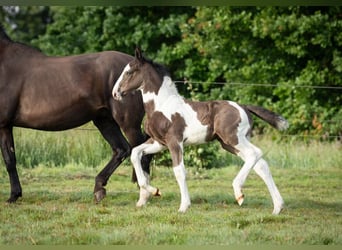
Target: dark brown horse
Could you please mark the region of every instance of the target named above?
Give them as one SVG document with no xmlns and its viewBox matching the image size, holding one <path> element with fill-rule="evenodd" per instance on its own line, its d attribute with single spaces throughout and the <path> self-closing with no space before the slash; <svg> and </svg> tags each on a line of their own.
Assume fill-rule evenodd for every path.
<svg viewBox="0 0 342 250">
<path fill-rule="evenodd" d="M 111 95 L 112 88 L 124 67 L 134 57 L 118 52 L 112 51 L 64 57 L 48 57 L 38 50 L 27 45 L 12 41 L 0 26 L 0 144 L 1 150 L 10 180 L 11 190 L 8 202 L 14 202 L 23 195 L 16 167 L 16 158 L 12 130 L 14 126 L 50 131 L 59 131 L 74 128 L 90 121 L 94 123 L 113 150 L 113 157 L 95 179 L 94 195 L 97 202 L 104 198 L 106 193 L 105 186 L 112 173 L 130 153 L 131 146 L 136 146 L 147 139 L 141 130 L 141 124 L 144 114 L 140 92 L 134 92 L 126 96 L 122 102 L 115 101 Z M 149 172 L 149 157 L 143 160 L 144 169 Z M 126 140 L 119 128 L 123 130 L 130 144 Z"/>
<path fill-rule="evenodd" d="M 252 113 L 280 130 L 288 128 L 288 122 L 281 116 L 261 107 L 246 105 L 240 105 L 231 101 L 215 101 L 197 102 L 184 99 L 178 92 L 168 73 L 163 66 L 146 59 L 142 56 L 141 51 L 137 49 L 135 59 L 126 66 L 113 89 L 113 95 L 116 99 L 120 99 L 131 91 L 137 89 L 141 89 L 146 115 L 145 130 L 152 138 L 132 149 L 131 160 L 135 169 L 140 189 L 140 198 L 136 206 L 144 206 L 151 194 L 160 195 L 159 190 L 149 185 L 149 176 L 143 170 L 140 162 L 143 155 L 156 153 L 167 148 L 170 152 L 174 171 L 181 193 L 181 199 L 180 212 L 185 212 L 190 205 L 190 199 L 186 183 L 186 174 L 183 159 L 183 145 L 204 143 L 217 139 L 224 149 L 239 156 L 245 163 L 233 182 L 234 195 L 239 205 L 243 203 L 244 197 L 241 189 L 252 167 L 266 184 L 271 195 L 274 205 L 273 214 L 278 214 L 283 207 L 283 200 L 274 182 L 267 163 L 262 157 L 262 151 L 249 141 L 252 124 Z"/>
</svg>

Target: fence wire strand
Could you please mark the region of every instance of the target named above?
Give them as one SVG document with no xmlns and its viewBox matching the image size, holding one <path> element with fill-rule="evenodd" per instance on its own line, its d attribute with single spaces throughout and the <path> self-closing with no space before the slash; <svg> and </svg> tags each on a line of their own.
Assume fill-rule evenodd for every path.
<svg viewBox="0 0 342 250">
<path fill-rule="evenodd" d="M 177 83 L 189 84 L 218 85 L 227 85 L 244 86 L 248 86 L 267 87 L 278 87 L 297 88 L 304 88 L 321 89 L 325 89 L 342 90 L 342 87 L 338 86 L 330 86 L 310 85 L 291 85 L 279 84 L 275 84 L 249 83 L 229 82 L 208 82 L 194 81 L 178 80 L 173 82 Z"/>
<path fill-rule="evenodd" d="M 187 84 L 185 85 L 194 84 L 219 85 L 223 85 L 246 86 L 269 87 L 276 87 L 299 88 L 304 88 L 319 89 L 338 90 L 342 90 L 342 87 L 336 86 L 330 86 L 308 85 L 294 85 L 272 84 L 250 83 L 228 82 L 207 82 L 195 81 L 177 80 L 176 79 L 175 84 Z M 321 139 L 319 138 L 327 139 L 327 138 L 331 139 L 335 139 L 337 140 L 341 138 L 341 135 L 311 135 L 291 134 L 282 134 L 279 136 L 284 137 L 291 137 L 306 138 L 310 138 Z M 73 130 L 82 131 L 89 131 L 93 132 L 98 131 L 96 128 L 76 128 Z M 341 123 L 342 125 L 342 121 L 338 120 L 326 120 L 323 122 L 328 123 L 336 123 L 334 124 Z M 313 121 L 311 120 L 305 120 L 304 122 L 310 123 Z"/>
</svg>

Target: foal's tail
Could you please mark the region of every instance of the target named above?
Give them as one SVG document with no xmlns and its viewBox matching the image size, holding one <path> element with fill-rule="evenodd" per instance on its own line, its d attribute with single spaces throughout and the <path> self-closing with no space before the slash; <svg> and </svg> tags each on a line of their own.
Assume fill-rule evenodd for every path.
<svg viewBox="0 0 342 250">
<path fill-rule="evenodd" d="M 245 108 L 249 111 L 255 115 L 268 123 L 280 131 L 285 130 L 289 127 L 288 121 L 280 115 L 259 106 L 248 105 L 244 105 Z"/>
</svg>

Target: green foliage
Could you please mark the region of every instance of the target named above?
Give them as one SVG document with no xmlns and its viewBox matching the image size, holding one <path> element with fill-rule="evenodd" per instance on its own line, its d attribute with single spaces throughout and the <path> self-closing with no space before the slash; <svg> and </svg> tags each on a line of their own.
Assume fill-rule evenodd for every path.
<svg viewBox="0 0 342 250">
<path fill-rule="evenodd" d="M 47 6 L 0 6 L 0 20 L 3 20 L 2 23 L 8 34 L 13 40 L 28 43 L 33 39 L 37 38 L 41 34 L 45 33 L 46 28 L 47 24 L 51 22 L 50 12 L 50 8 Z"/>
<path fill-rule="evenodd" d="M 106 50 L 117 50 L 132 54 L 136 45 L 141 46 L 148 56 L 168 66 L 175 80 L 185 80 L 185 84 L 178 83 L 178 88 L 183 95 L 196 100 L 221 99 L 229 99 L 242 103 L 259 105 L 280 113 L 290 121 L 290 129 L 285 133 L 309 136 L 317 136 L 322 139 L 341 138 L 342 107 L 342 30 L 341 7 L 337 6 L 323 7 L 301 6 L 275 7 L 230 7 L 226 6 L 212 7 L 164 7 L 84 6 L 74 7 L 56 6 L 50 7 L 20 6 L 19 12 L 11 14 L 4 8 L 0 9 L 0 15 L 9 34 L 15 40 L 30 43 L 50 55 L 67 55 Z M 220 155 L 218 143 L 201 147 L 193 147 L 186 149 L 186 163 L 193 166 L 209 168 L 213 166 L 221 166 L 227 160 Z M 255 119 L 255 133 L 276 133 L 265 123 Z M 169 161 L 168 155 L 159 155 L 160 164 Z M 210 84 L 210 82 L 220 82 L 226 84 Z"/>
<path fill-rule="evenodd" d="M 214 7 L 154 7 L 92 6 L 68 7 L 58 6 L 48 7 L 20 6 L 19 12 L 12 14 L 5 8 L 1 9 L 0 14 L 4 19 L 10 35 L 19 40 L 26 42 L 31 39 L 31 43 L 51 55 L 65 55 L 107 50 L 117 50 L 132 54 L 136 45 L 142 46 L 148 56 L 168 66 L 174 78 L 190 82 L 191 86 L 179 84 L 181 93 L 194 99 L 229 99 L 244 103 L 258 104 L 281 113 L 290 120 L 290 133 L 312 134 L 316 135 L 337 136 L 341 134 L 341 124 L 342 51 L 342 21 L 340 15 L 341 10 L 339 6 L 322 7 L 300 6 L 278 7 L 230 7 L 226 6 Z M 258 131 L 264 131 L 264 124 L 256 122 Z M 214 85 L 207 82 L 229 82 L 223 85 Z M 336 90 L 316 87 L 341 87 Z M 14 23 L 16 27 L 13 31 L 10 27 Z"/>
<path fill-rule="evenodd" d="M 33 42 L 40 47 L 48 54 L 55 55 L 74 54 L 106 50 L 119 50 L 131 54 L 134 50 L 135 46 L 139 45 L 146 51 L 150 57 L 155 58 L 157 53 L 162 47 L 169 46 L 180 40 L 180 33 L 179 24 L 184 21 L 188 13 L 193 12 L 192 8 L 186 7 L 120 7 L 116 6 L 108 7 L 95 6 L 69 7 L 52 7 L 54 22 L 49 25 L 46 32 Z M 167 57 L 167 53 L 161 51 L 160 53 Z"/>
<path fill-rule="evenodd" d="M 187 63 L 184 76 L 191 81 L 208 82 L 215 81 L 237 83 L 248 83 L 244 86 L 227 84 L 223 86 L 216 86 L 200 83 L 196 84 L 195 88 L 199 93 L 195 94 L 195 98 L 199 99 L 218 98 L 228 98 L 243 103 L 254 103 L 271 109 L 281 113 L 291 121 L 290 133 L 306 133 L 332 135 L 342 134 L 340 125 L 342 120 L 340 109 L 342 103 L 341 96 L 342 78 L 340 65 L 342 41 L 341 37 L 342 25 L 339 7 L 200 7 L 193 18 L 181 26 L 182 31 L 185 37 L 175 50 L 182 51 Z M 316 88 L 326 86 L 341 87 L 336 92 L 332 89 Z M 330 123 L 334 120 L 338 121 L 337 125 Z M 276 86 L 271 88 L 269 84 Z"/>
<path fill-rule="evenodd" d="M 42 165 L 48 167 L 53 167 L 57 166 L 61 167 L 71 163 L 79 165 L 92 167 L 94 168 L 102 164 L 104 166 L 110 158 L 112 154 L 109 146 L 93 126 L 89 126 L 87 125 L 81 129 L 59 132 L 45 132 L 40 131 L 15 128 L 14 135 L 16 149 L 17 163 L 25 168 L 33 168 Z"/>
<path fill-rule="evenodd" d="M 199 171 L 204 169 L 219 168 L 228 166 L 234 164 L 241 164 L 241 160 L 239 158 L 224 150 L 223 150 L 218 142 L 213 142 L 208 144 L 202 145 L 187 146 L 184 150 L 184 163 L 186 167 L 192 167 Z M 158 166 L 172 166 L 172 163 L 169 151 L 167 150 L 164 152 L 159 153 L 154 156 L 154 164 Z"/>
</svg>

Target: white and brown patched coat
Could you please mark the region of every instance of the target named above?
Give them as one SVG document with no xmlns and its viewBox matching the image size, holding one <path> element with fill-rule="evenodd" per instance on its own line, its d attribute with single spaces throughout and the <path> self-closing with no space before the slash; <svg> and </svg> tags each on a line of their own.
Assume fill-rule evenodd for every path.
<svg viewBox="0 0 342 250">
<path fill-rule="evenodd" d="M 142 93 L 144 106 L 146 114 L 145 129 L 146 133 L 151 136 L 150 140 L 132 149 L 131 160 L 135 168 L 140 188 L 140 198 L 136 206 L 144 206 L 151 194 L 159 195 L 161 191 L 149 185 L 149 177 L 141 168 L 141 157 L 146 154 L 154 154 L 166 148 L 170 151 L 175 175 L 181 191 L 181 199 L 180 212 L 185 212 L 190 205 L 190 199 L 186 183 L 186 174 L 183 159 L 183 145 L 206 143 L 215 139 L 219 140 L 224 149 L 239 156 L 245 163 L 233 182 L 234 195 L 240 206 L 245 198 L 242 192 L 243 185 L 252 167 L 266 184 L 270 192 L 274 206 L 273 214 L 278 214 L 283 207 L 283 200 L 274 182 L 267 163 L 262 157 L 262 151 L 249 141 L 252 123 L 251 114 L 256 115 L 278 129 L 287 129 L 287 121 L 279 115 L 261 107 L 248 105 L 240 105 L 231 101 L 213 101 L 197 102 L 184 99 L 178 92 L 168 73 L 161 65 L 148 61 L 141 56 L 136 54 L 136 59 L 129 63 L 124 70 L 113 88 L 113 96 L 118 99 L 133 89 L 140 89 Z"/>
</svg>

